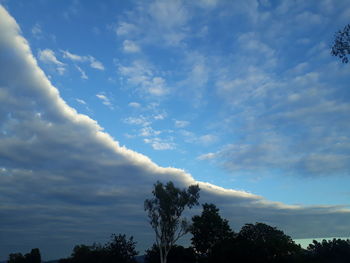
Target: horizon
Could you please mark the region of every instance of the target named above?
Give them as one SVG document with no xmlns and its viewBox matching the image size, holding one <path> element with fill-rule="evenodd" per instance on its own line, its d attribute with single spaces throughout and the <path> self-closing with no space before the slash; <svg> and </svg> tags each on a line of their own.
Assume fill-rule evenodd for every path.
<svg viewBox="0 0 350 263">
<path fill-rule="evenodd" d="M 143 251 L 152 245 L 154 237 L 143 208 L 143 201 L 150 196 L 155 181 L 172 181 L 181 188 L 198 183 L 201 189 L 200 203 L 215 203 L 236 233 L 244 223 L 262 222 L 278 228 L 295 240 L 313 239 L 317 237 L 350 236 L 350 117 L 349 66 L 330 54 L 334 34 L 350 22 L 350 4 L 346 1 L 277 2 L 266 0 L 233 1 L 203 0 L 194 3 L 177 0 L 130 1 L 119 3 L 109 0 L 98 3 L 75 0 L 68 3 L 37 0 L 29 2 L 0 0 L 0 167 L 0 229 L 1 259 L 11 253 L 39 247 L 44 259 L 55 259 L 69 255 L 75 244 L 104 243 L 112 233 L 122 233 L 134 237 L 138 244 L 137 250 Z M 200 213 L 200 206 L 186 213 L 187 217 Z"/>
</svg>

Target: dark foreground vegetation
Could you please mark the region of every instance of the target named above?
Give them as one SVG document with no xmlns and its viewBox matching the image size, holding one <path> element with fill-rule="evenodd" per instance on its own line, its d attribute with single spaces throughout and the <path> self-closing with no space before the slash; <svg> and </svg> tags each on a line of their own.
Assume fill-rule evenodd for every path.
<svg viewBox="0 0 350 263">
<path fill-rule="evenodd" d="M 287 235 L 283 231 L 263 223 L 245 224 L 237 234 L 230 227 L 228 220 L 222 218 L 219 213 L 219 209 L 213 204 L 203 204 L 201 214 L 192 217 L 192 222 L 187 222 L 181 215 L 185 208 L 189 209 L 198 204 L 200 190 L 198 186 L 191 186 L 186 189 L 177 189 L 171 181 L 164 185 L 158 181 L 154 186 L 153 198 L 145 200 L 145 209 L 148 213 L 151 226 L 155 232 L 155 244 L 147 250 L 143 257 L 137 257 L 136 244 L 132 237 L 121 234 L 111 236 L 110 241 L 103 245 L 97 243 L 90 245 L 75 245 L 70 257 L 61 259 L 57 263 L 134 263 L 138 262 L 153 263 L 218 263 L 249 262 L 253 263 L 304 262 L 318 263 L 329 262 L 335 263 L 350 262 L 350 240 L 333 239 L 320 242 L 314 240 L 305 250 L 298 245 Z M 41 263 L 40 250 L 32 249 L 30 253 L 23 255 L 19 253 L 10 254 L 7 263 Z M 186 248 L 175 244 L 178 239 L 186 233 L 192 233 L 191 246 Z"/>
</svg>

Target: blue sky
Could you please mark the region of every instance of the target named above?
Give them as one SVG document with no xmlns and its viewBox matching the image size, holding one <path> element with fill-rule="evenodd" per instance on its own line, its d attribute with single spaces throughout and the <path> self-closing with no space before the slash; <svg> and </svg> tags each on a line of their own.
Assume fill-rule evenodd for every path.
<svg viewBox="0 0 350 263">
<path fill-rule="evenodd" d="M 102 240 L 113 232 L 127 230 L 139 240 L 141 250 L 150 246 L 153 237 L 144 222 L 142 202 L 156 180 L 172 180 L 181 185 L 200 182 L 204 200 L 216 202 L 238 232 L 240 224 L 257 221 L 263 221 L 280 227 L 295 238 L 308 238 L 328 236 L 349 236 L 350 164 L 350 93 L 349 89 L 350 67 L 329 54 L 335 32 L 345 26 L 350 21 L 350 4 L 346 1 L 270 1 L 266 0 L 232 1 L 207 0 L 197 1 L 3 1 L 4 13 L 1 35 L 1 79 L 0 130 L 1 134 L 0 175 L 5 223 L 7 234 L 34 232 L 34 221 L 46 226 L 37 232 L 43 237 L 35 243 L 44 246 L 45 255 L 50 258 L 68 254 L 75 241 L 82 243 Z M 112 218 L 104 217 L 98 233 L 89 230 L 102 211 L 110 211 L 124 206 L 125 214 L 117 213 L 122 219 L 118 228 L 113 228 Z M 62 234 L 54 241 L 63 248 L 57 253 L 45 244 L 45 238 L 52 238 L 47 231 L 57 223 Z M 39 210 L 25 222 L 14 222 L 11 218 L 27 212 L 31 206 Z M 87 218 L 79 233 L 70 232 L 81 217 Z M 18 241 L 14 238 L 4 254 L 14 249 Z M 27 235 L 28 243 L 20 245 L 23 249 L 34 243 Z M 25 198 L 32 189 L 38 189 L 29 199 Z M 128 225 L 131 217 L 135 218 L 134 227 Z M 294 218 L 306 222 L 304 226 L 295 222 Z M 22 36 L 26 41 L 16 42 Z M 88 206 L 92 213 L 84 211 Z M 129 196 L 135 190 L 137 194 Z"/>
</svg>

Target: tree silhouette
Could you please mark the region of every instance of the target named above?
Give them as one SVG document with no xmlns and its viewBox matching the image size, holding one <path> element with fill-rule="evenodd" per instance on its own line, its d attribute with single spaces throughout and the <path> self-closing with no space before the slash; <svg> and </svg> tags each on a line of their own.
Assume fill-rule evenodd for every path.
<svg viewBox="0 0 350 263">
<path fill-rule="evenodd" d="M 11 253 L 7 262 L 8 263 L 41 263 L 41 257 L 40 250 L 37 248 L 33 248 L 30 253 L 25 254 L 24 256 L 20 253 Z"/>
<path fill-rule="evenodd" d="M 170 251 L 167 259 L 168 263 L 192 263 L 196 262 L 196 256 L 194 250 L 191 248 L 186 248 L 182 246 L 174 245 Z M 158 246 L 155 244 L 153 244 L 152 248 L 147 250 L 145 256 L 145 263 L 160 263 L 160 254 Z"/>
<path fill-rule="evenodd" d="M 204 257 L 208 256 L 211 252 L 212 248 L 218 243 L 224 240 L 233 238 L 234 234 L 229 225 L 228 221 L 222 218 L 219 214 L 219 209 L 213 204 L 208 204 L 206 203 L 201 206 L 203 206 L 203 210 L 200 216 L 194 216 L 192 219 L 193 225 L 192 223 L 191 232 L 193 236 L 191 240 L 192 240 L 192 244 L 199 256 Z"/>
<path fill-rule="evenodd" d="M 114 233 L 111 237 L 111 241 L 110 242 L 106 244 L 105 248 L 107 252 L 108 257 L 110 260 L 110 262 L 116 262 L 131 263 L 135 262 L 135 256 L 139 253 L 135 250 L 136 242 L 133 241 L 133 239 L 132 235 L 128 240 L 125 235 L 121 235 L 123 234 L 116 235 Z"/>
<path fill-rule="evenodd" d="M 183 212 L 186 207 L 191 208 L 195 205 L 198 205 L 199 193 L 199 185 L 192 185 L 185 189 L 181 190 L 175 187 L 173 183 L 169 182 L 164 185 L 158 181 L 154 186 L 152 193 L 154 197 L 151 199 L 146 199 L 144 203 L 145 212 L 147 210 L 150 223 L 156 234 L 156 243 L 160 252 L 160 259 L 161 263 L 166 263 L 168 254 L 170 250 L 181 236 L 185 235 L 189 230 L 189 225 L 185 218 L 181 217 Z"/>
<path fill-rule="evenodd" d="M 62 259 L 59 260 L 59 263 L 136 263 L 135 256 L 139 253 L 135 250 L 136 242 L 133 241 L 133 237 L 127 238 L 126 235 L 118 234 L 119 235 L 112 234 L 110 241 L 103 246 L 95 243 L 91 246 L 83 245 L 79 245 L 75 246 L 72 253 L 70 258 Z"/>
<path fill-rule="evenodd" d="M 344 262 L 349 262 L 350 258 L 350 239 L 345 240 L 339 239 L 334 239 L 332 240 L 323 240 L 322 242 L 318 242 L 315 240 L 309 245 L 307 249 L 310 257 L 310 261 L 315 262 L 335 262 L 340 263 Z"/>
<path fill-rule="evenodd" d="M 348 63 L 349 60 L 348 57 L 350 54 L 350 23 L 343 28 L 343 30 L 338 31 L 335 35 L 334 43 L 331 50 L 331 54 L 340 58 L 343 63 Z"/>
<path fill-rule="evenodd" d="M 248 259 L 252 262 L 277 262 L 282 260 L 296 253 L 300 252 L 301 248 L 298 244 L 297 246 L 294 241 L 288 236 L 283 233 L 284 232 L 276 228 L 262 223 L 257 223 L 255 224 L 248 224 L 244 225 L 238 235 L 238 240 L 239 244 L 238 246 L 242 248 L 241 251 L 246 259 Z"/>
</svg>

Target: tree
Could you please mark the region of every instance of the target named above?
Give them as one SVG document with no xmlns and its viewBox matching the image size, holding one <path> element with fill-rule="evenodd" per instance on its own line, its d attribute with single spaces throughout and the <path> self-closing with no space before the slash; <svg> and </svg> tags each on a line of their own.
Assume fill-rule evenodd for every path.
<svg viewBox="0 0 350 263">
<path fill-rule="evenodd" d="M 10 254 L 7 263 L 41 263 L 41 259 L 40 250 L 37 248 L 33 248 L 30 253 L 25 254 L 24 256 L 20 253 L 14 253 Z"/>
<path fill-rule="evenodd" d="M 301 248 L 298 244 L 297 246 L 292 239 L 281 231 L 274 227 L 261 223 L 254 224 L 248 224 L 244 225 L 238 235 L 238 246 L 237 250 L 241 252 L 243 257 L 251 262 L 273 262 L 284 261 L 284 259 L 289 257 L 295 254 L 300 252 Z"/>
<path fill-rule="evenodd" d="M 35 248 L 33 249 L 32 249 L 30 253 L 26 254 L 25 257 L 27 263 L 41 263 L 41 256 L 39 248 Z"/>
<path fill-rule="evenodd" d="M 110 242 L 106 244 L 105 249 L 107 252 L 108 257 L 110 262 L 115 262 L 132 263 L 136 262 L 134 257 L 139 253 L 135 250 L 136 244 L 137 243 L 133 241 L 133 237 L 132 236 L 128 239 L 127 240 L 126 235 L 120 235 L 122 234 L 117 235 L 113 234 L 111 237 L 111 241 Z"/>
<path fill-rule="evenodd" d="M 185 218 L 181 217 L 183 212 L 186 207 L 191 208 L 195 205 L 198 205 L 199 193 L 199 185 L 192 185 L 185 189 L 181 190 L 175 187 L 173 183 L 169 182 L 164 185 L 158 181 L 154 186 L 152 193 L 154 197 L 151 199 L 146 199 L 144 203 L 145 212 L 147 210 L 150 223 L 156 234 L 156 243 L 159 248 L 160 254 L 160 259 L 161 263 L 166 263 L 168 254 L 171 249 L 179 238 L 189 232 L 189 225 Z"/>
<path fill-rule="evenodd" d="M 196 258 L 194 250 L 190 247 L 186 248 L 182 246 L 174 245 L 170 251 L 167 258 L 168 262 L 169 263 L 192 263 L 196 262 Z M 160 263 L 160 256 L 159 247 L 155 244 L 153 244 L 152 248 L 147 250 L 146 249 L 145 259 L 145 263 Z"/>
<path fill-rule="evenodd" d="M 208 204 L 206 203 L 201 206 L 203 206 L 203 210 L 200 216 L 197 215 L 192 218 L 193 223 L 191 228 L 191 232 L 193 236 L 191 240 L 192 240 L 192 244 L 196 251 L 200 256 L 205 257 L 209 255 L 214 245 L 227 239 L 233 238 L 234 234 L 230 227 L 228 222 L 226 219 L 222 219 L 219 213 L 219 209 L 213 204 Z"/>
<path fill-rule="evenodd" d="M 337 239 L 334 238 L 333 240 L 323 240 L 322 242 L 318 242 L 315 240 L 313 240 L 313 243 L 309 245 L 307 249 L 310 257 L 313 262 L 349 262 L 350 254 L 350 241 L 348 238 L 347 240 Z"/>
<path fill-rule="evenodd" d="M 103 246 L 95 243 L 91 246 L 83 245 L 79 245 L 75 246 L 72 253 L 70 258 L 62 259 L 59 260 L 59 263 L 116 263 L 136 263 L 135 257 L 138 253 L 135 249 L 136 244 L 133 240 L 132 236 L 128 239 L 126 235 L 118 234 L 119 235 L 112 234 L 110 241 Z"/>
<path fill-rule="evenodd" d="M 26 261 L 25 262 L 25 257 L 20 253 L 11 253 L 10 255 L 9 253 L 9 258 L 7 262 L 8 263 L 25 263 Z"/>
<path fill-rule="evenodd" d="M 335 35 L 334 43 L 331 50 L 331 54 L 340 58 L 343 63 L 348 63 L 349 59 L 348 57 L 350 54 L 350 23 L 343 28 L 343 30 L 338 31 Z"/>
</svg>

